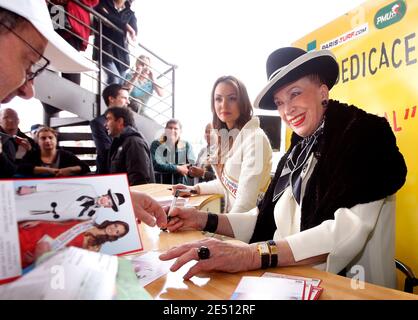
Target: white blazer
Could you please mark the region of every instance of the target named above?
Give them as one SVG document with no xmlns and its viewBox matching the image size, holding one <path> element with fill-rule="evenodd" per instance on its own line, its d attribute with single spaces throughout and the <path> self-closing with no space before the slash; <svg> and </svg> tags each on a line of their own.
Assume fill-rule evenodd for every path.
<svg viewBox="0 0 418 320">
<path fill-rule="evenodd" d="M 246 212 L 256 206 L 257 199 L 263 196 L 270 182 L 270 177 L 272 162 L 272 150 L 268 139 L 265 133 L 260 127 L 260 123 L 258 117 L 253 117 L 240 131 L 235 140 L 231 149 L 227 154 L 224 168 L 222 173 L 217 173 L 217 179 L 204 183 L 197 184 L 201 194 L 220 194 L 224 195 L 226 202 L 226 212 L 232 213 L 239 212 Z"/>
</svg>

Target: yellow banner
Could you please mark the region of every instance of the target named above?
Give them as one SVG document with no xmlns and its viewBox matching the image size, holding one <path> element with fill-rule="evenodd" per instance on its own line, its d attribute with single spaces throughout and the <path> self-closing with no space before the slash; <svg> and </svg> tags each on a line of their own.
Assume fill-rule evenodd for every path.
<svg viewBox="0 0 418 320">
<path fill-rule="evenodd" d="M 297 41 L 292 45 L 308 50 L 330 49 L 336 56 L 340 67 L 340 73 L 337 85 L 331 91 L 332 98 L 355 105 L 367 111 L 387 118 L 396 136 L 398 145 L 407 163 L 408 171 L 406 183 L 397 194 L 396 229 L 396 256 L 407 264 L 418 274 L 418 156 L 418 113 L 417 109 L 418 99 L 418 1 L 379 1 L 373 0 L 366 3 Z"/>
</svg>

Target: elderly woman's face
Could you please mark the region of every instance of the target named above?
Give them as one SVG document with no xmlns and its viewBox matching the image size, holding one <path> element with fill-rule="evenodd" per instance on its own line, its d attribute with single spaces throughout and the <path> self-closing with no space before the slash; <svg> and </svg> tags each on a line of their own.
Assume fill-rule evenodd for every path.
<svg viewBox="0 0 418 320">
<path fill-rule="evenodd" d="M 302 137 L 305 137 L 313 134 L 318 127 L 325 111 L 325 109 L 322 105 L 322 100 L 328 100 L 328 89 L 326 85 L 320 85 L 307 77 L 302 78 L 279 89 L 273 94 L 274 102 L 281 117 L 290 128 L 298 135 Z"/>
</svg>

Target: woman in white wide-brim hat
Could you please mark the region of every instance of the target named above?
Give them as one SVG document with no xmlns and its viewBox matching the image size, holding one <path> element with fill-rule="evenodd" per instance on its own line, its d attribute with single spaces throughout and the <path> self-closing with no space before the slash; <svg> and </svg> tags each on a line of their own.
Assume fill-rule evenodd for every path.
<svg viewBox="0 0 418 320">
<path fill-rule="evenodd" d="M 364 112 L 358 108 L 329 99 L 329 92 L 338 78 L 338 65 L 331 51 L 306 52 L 301 49 L 289 47 L 276 50 L 269 57 L 267 63 L 268 83 L 255 100 L 255 107 L 278 110 L 282 119 L 293 132 L 290 147 L 279 163 L 275 175 L 263 200 L 256 208 L 246 213 L 223 216 L 194 211 L 190 209 L 177 209 L 172 211 L 168 228 L 171 232 L 184 227 L 204 229 L 234 237 L 252 244 L 232 244 L 212 239 L 207 239 L 172 249 L 160 257 L 165 260 L 181 257 L 172 268 L 173 272 L 191 259 L 202 259 L 184 277 L 189 278 L 198 272 L 213 270 L 233 272 L 279 266 L 309 264 L 326 271 L 350 276 L 350 270 L 362 270 L 363 280 L 391 287 L 395 286 L 394 241 L 394 199 L 392 195 L 404 185 L 407 169 L 402 155 L 398 150 L 395 137 L 386 119 Z"/>
</svg>

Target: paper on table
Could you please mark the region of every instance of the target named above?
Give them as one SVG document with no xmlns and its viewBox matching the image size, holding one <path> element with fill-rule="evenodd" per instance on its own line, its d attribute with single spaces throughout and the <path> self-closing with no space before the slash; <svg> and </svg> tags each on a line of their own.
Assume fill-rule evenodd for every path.
<svg viewBox="0 0 418 320">
<path fill-rule="evenodd" d="M 313 287 L 318 287 L 321 282 L 321 280 L 320 279 L 316 279 L 297 276 L 282 274 L 267 272 L 266 272 L 261 276 L 264 277 L 272 277 L 290 279 L 297 280 L 301 280 L 305 281 L 306 285 L 305 292 L 303 300 L 312 300 L 311 298 L 312 292 Z"/>
<path fill-rule="evenodd" d="M 137 277 L 133 269 L 132 262 L 125 258 L 118 258 L 118 271 L 116 283 L 116 300 L 151 300 L 152 296 L 140 285 L 138 283 Z"/>
<path fill-rule="evenodd" d="M 61 300 L 61 299 L 78 300 L 91 299 L 93 300 L 112 299 L 114 295 L 117 269 L 118 269 L 118 260 L 117 256 L 112 256 L 73 247 L 68 247 L 51 255 L 30 272 L 14 282 L 0 287 L 0 299 Z"/>
<path fill-rule="evenodd" d="M 170 206 L 174 197 L 173 195 L 169 195 L 171 196 L 167 196 L 153 197 L 161 206 Z M 186 205 L 188 202 L 188 198 L 184 198 L 178 197 L 176 204 L 177 207 L 181 207 L 186 206 Z"/>
<path fill-rule="evenodd" d="M 305 282 L 302 280 L 294 280 L 282 278 L 258 277 L 250 277 L 244 276 L 241 280 L 231 297 L 232 300 L 303 300 L 305 286 Z"/>
<path fill-rule="evenodd" d="M 318 300 L 323 290 L 323 288 L 319 287 L 314 287 L 313 285 L 309 299 L 310 300 Z"/>
<path fill-rule="evenodd" d="M 162 261 L 158 258 L 161 253 L 156 251 L 150 251 L 140 256 L 136 257 L 132 259 L 132 263 L 136 274 L 139 280 L 139 284 L 144 287 L 150 283 L 163 276 L 168 273 L 173 261 Z"/>
</svg>

